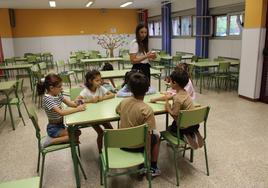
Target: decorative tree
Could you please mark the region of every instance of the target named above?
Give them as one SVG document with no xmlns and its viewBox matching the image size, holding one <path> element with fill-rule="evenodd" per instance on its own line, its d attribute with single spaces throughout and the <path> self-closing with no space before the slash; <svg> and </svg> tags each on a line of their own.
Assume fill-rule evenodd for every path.
<svg viewBox="0 0 268 188">
<path fill-rule="evenodd" d="M 114 49 L 119 48 L 121 46 L 128 44 L 128 41 L 127 43 L 126 39 L 128 36 L 129 35 L 125 35 L 121 34 L 119 35 L 108 34 L 105 34 L 94 37 L 93 39 L 97 39 L 99 41 L 96 43 L 106 50 L 106 53 L 107 57 L 114 57 Z"/>
</svg>

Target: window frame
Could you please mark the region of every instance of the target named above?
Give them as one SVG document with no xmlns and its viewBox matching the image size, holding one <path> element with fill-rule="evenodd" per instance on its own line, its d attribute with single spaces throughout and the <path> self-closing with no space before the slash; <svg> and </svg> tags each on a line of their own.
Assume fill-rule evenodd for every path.
<svg viewBox="0 0 268 188">
<path fill-rule="evenodd" d="M 179 20 L 179 35 L 174 35 L 173 29 L 173 25 L 172 26 L 172 38 L 194 38 L 193 31 L 193 16 L 196 16 L 194 15 L 181 15 L 183 16 L 179 16 L 173 17 L 171 22 L 173 23 L 173 20 Z M 187 35 L 182 35 L 182 17 L 189 17 L 189 26 L 188 24 L 189 30 L 189 34 Z"/>
<path fill-rule="evenodd" d="M 148 21 L 148 31 L 149 29 L 150 31 L 149 24 L 152 24 L 153 26 L 153 35 L 150 35 L 149 31 L 148 32 L 148 37 L 151 38 L 161 38 L 162 36 L 162 23 L 161 19 L 157 19 L 159 20 L 154 20 Z M 160 30 L 159 33 L 161 34 L 157 35 L 155 34 L 156 32 L 155 23 L 159 22 L 157 23 L 159 23 Z"/>
</svg>

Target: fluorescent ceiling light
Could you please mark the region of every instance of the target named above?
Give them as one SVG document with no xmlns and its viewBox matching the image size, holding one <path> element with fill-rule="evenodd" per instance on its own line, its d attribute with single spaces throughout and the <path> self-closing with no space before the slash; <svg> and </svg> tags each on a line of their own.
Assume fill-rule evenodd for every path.
<svg viewBox="0 0 268 188">
<path fill-rule="evenodd" d="M 88 7 L 92 5 L 93 3 L 93 1 L 89 1 L 86 5 L 86 7 Z"/>
<path fill-rule="evenodd" d="M 56 7 L 56 2 L 54 1 L 49 1 L 50 8 L 51 7 Z"/>
<path fill-rule="evenodd" d="M 132 4 L 134 2 L 130 1 L 125 3 L 121 5 L 119 6 L 121 7 L 125 7 Z"/>
</svg>

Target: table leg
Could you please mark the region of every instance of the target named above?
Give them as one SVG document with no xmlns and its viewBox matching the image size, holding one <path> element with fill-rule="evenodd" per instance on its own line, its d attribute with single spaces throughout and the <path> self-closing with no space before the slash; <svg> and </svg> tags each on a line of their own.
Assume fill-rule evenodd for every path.
<svg viewBox="0 0 268 188">
<path fill-rule="evenodd" d="M 8 107 L 10 115 L 12 127 L 14 131 L 15 130 L 15 126 L 12 113 L 11 108 L 11 106 L 8 102 Z M 7 98 L 7 102 L 9 100 L 8 96 Z"/>
<path fill-rule="evenodd" d="M 159 86 L 159 93 L 161 90 L 161 72 L 158 77 L 158 81 L 159 83 L 158 82 Z"/>
<path fill-rule="evenodd" d="M 75 176 L 76 180 L 76 184 L 77 188 L 80 188 L 81 187 L 80 182 L 79 172 L 78 165 L 78 161 L 76 151 L 74 140 L 75 140 L 74 135 L 76 128 L 75 126 L 68 126 L 68 130 L 70 142 L 71 153 L 73 162 Z"/>
</svg>

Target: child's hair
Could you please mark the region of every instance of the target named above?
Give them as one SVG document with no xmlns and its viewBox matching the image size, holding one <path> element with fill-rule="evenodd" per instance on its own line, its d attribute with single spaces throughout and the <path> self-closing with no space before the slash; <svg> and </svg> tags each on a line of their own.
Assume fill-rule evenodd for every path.
<svg viewBox="0 0 268 188">
<path fill-rule="evenodd" d="M 174 70 L 176 71 L 177 70 L 182 70 L 186 71 L 189 77 L 190 77 L 189 71 L 189 67 L 187 63 L 181 63 L 177 64 L 177 65 Z"/>
<path fill-rule="evenodd" d="M 183 88 L 187 85 L 189 81 L 189 77 L 188 74 L 185 70 L 181 69 L 176 69 L 178 70 L 175 70 L 171 73 L 170 78 L 173 83 L 175 82 L 176 83 L 182 88 Z"/>
<path fill-rule="evenodd" d="M 140 70 L 137 69 L 133 69 L 127 72 L 126 73 L 124 77 L 124 83 L 122 85 L 123 88 L 126 84 L 128 84 L 129 79 L 132 74 L 135 73 L 139 72 L 139 73 L 143 74 L 144 73 Z"/>
<path fill-rule="evenodd" d="M 102 71 L 114 70 L 113 65 L 109 63 L 105 63 L 105 64 L 102 69 Z"/>
<path fill-rule="evenodd" d="M 128 82 L 128 86 L 131 92 L 133 93 L 134 97 L 143 96 L 145 95 L 148 90 L 150 85 L 147 77 L 144 74 L 137 72 L 131 75 Z"/>
<path fill-rule="evenodd" d="M 50 91 L 50 86 L 55 87 L 59 85 L 62 81 L 61 77 L 59 75 L 52 73 L 50 74 L 49 74 L 45 77 L 45 81 L 43 82 L 39 82 L 37 85 L 37 91 L 39 95 L 40 95 L 44 94 L 46 90 L 49 91 Z"/>
<path fill-rule="evenodd" d="M 95 69 L 88 71 L 86 75 L 85 76 L 85 86 L 89 89 L 91 89 L 93 85 L 92 81 L 99 75 L 99 76 L 101 75 L 99 71 L 97 70 L 93 70 Z"/>
</svg>

